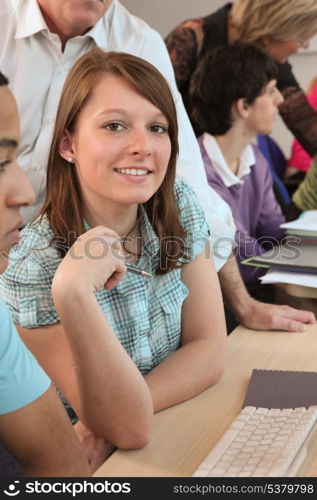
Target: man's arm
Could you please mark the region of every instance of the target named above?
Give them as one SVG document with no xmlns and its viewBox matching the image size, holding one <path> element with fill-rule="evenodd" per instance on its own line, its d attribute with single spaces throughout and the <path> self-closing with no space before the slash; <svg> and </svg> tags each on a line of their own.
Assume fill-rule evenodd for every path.
<svg viewBox="0 0 317 500">
<path fill-rule="evenodd" d="M 81 477 L 90 476 L 91 474 L 85 455 L 68 417 L 53 387 L 51 386 L 44 394 L 31 403 L 15 411 L 0 415 L 0 440 L 20 464 L 26 476 L 37 477 Z"/>
<path fill-rule="evenodd" d="M 224 298 L 227 302 L 235 314 L 239 322 L 250 329 L 261 330 L 282 330 L 298 332 L 304 330 L 304 323 L 316 323 L 315 315 L 312 312 L 294 309 L 286 305 L 279 305 L 263 303 L 256 300 L 251 297 L 246 289 L 238 268 L 235 257 L 232 255 L 218 273 L 222 291 Z"/>
</svg>

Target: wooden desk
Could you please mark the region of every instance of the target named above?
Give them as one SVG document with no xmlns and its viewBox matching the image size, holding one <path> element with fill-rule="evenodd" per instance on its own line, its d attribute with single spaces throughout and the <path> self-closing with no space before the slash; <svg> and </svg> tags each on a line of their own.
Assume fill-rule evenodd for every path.
<svg viewBox="0 0 317 500">
<path fill-rule="evenodd" d="M 317 299 L 317 288 L 316 288 L 305 286 L 291 284 L 287 284 L 286 287 L 286 292 L 291 295 L 298 297 L 302 297 L 306 298 Z"/>
<path fill-rule="evenodd" d="M 277 283 L 275 286 L 275 302 L 279 304 L 288 304 L 288 305 L 298 309 L 310 311 L 314 313 L 317 319 L 317 289 L 298 285 L 285 284 Z"/>
<path fill-rule="evenodd" d="M 271 332 L 252 331 L 240 326 L 228 337 L 229 350 L 225 374 L 217 384 L 191 400 L 158 413 L 154 417 L 151 441 L 144 449 L 135 451 L 117 451 L 95 472 L 94 477 L 170 477 L 191 476 L 202 461 L 225 431 L 240 410 L 246 393 L 251 373 L 253 368 L 310 371 L 317 371 L 317 325 L 310 325 L 304 333 Z M 299 472 L 299 476 L 317 477 L 317 429 L 314 430 L 308 446 L 308 455 Z"/>
</svg>

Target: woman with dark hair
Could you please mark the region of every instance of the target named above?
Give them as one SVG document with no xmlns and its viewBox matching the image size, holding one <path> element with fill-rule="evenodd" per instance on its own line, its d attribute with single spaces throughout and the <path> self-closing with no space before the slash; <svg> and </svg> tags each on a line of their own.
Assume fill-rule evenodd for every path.
<svg viewBox="0 0 317 500">
<path fill-rule="evenodd" d="M 149 63 L 132 55 L 95 49 L 80 58 L 69 73 L 62 92 L 49 156 L 46 201 L 40 217 L 23 231 L 21 243 L 12 253 L 10 266 L 1 282 L 1 290 L 11 309 L 22 337 L 33 351 L 82 421 L 93 433 L 120 448 L 137 448 L 147 443 L 152 413 L 190 398 L 216 382 L 223 373 L 226 337 L 223 308 L 218 280 L 208 248 L 209 228 L 192 190 L 182 181 L 175 181 L 176 158 L 178 152 L 176 111 L 169 87 L 163 76 Z M 105 264 L 109 252 L 121 255 L 122 262 L 105 286 Z M 78 360 L 87 349 L 91 349 L 91 363 L 84 371 L 77 370 Z M 126 264 L 150 274 L 152 278 L 125 272 Z"/>
<path fill-rule="evenodd" d="M 308 48 L 310 39 L 317 33 L 317 0 L 237 0 L 232 3 L 226 3 L 223 7 L 207 16 L 202 18 L 186 20 L 175 28 L 166 38 L 166 43 L 174 69 L 177 85 L 183 97 L 187 110 L 190 115 L 190 108 L 188 100 L 190 82 L 195 69 L 202 58 L 220 46 L 237 42 L 254 44 L 263 49 L 278 63 L 277 87 L 284 97 L 284 101 L 279 107 L 279 112 L 286 125 L 312 157 L 317 151 L 317 113 L 309 104 L 305 93 L 300 87 L 287 60 L 293 54 L 301 48 Z"/>
</svg>

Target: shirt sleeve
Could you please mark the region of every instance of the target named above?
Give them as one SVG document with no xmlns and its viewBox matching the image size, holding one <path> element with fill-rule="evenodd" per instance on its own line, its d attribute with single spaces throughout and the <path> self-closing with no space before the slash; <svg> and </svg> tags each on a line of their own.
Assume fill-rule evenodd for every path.
<svg viewBox="0 0 317 500">
<path fill-rule="evenodd" d="M 170 86 L 176 105 L 179 128 L 179 149 L 180 153 L 177 162 L 177 177 L 185 181 L 195 192 L 208 221 L 211 229 L 211 245 L 213 249 L 221 239 L 221 259 L 214 253 L 215 266 L 218 271 L 226 261 L 232 251 L 235 233 L 235 229 L 231 211 L 229 207 L 213 189 L 208 184 L 204 167 L 198 144 L 180 94 L 177 89 L 172 65 L 165 45 L 163 40 L 158 33 L 152 30 L 152 36 L 143 45 L 140 56 L 152 63 L 166 78 Z"/>
<path fill-rule="evenodd" d="M 276 199 L 273 188 L 273 182 L 268 163 L 261 153 L 258 163 L 260 160 L 262 164 L 255 166 L 264 172 L 262 190 L 263 188 L 263 196 L 261 209 L 256 230 L 258 239 L 270 239 L 273 243 L 278 244 L 285 235 L 285 230 L 279 226 L 285 222 L 285 218 L 282 213 L 281 208 Z"/>
<path fill-rule="evenodd" d="M 175 193 L 180 215 L 180 221 L 187 235 L 186 240 L 186 263 L 196 257 L 201 253 L 209 239 L 210 231 L 209 225 L 201 208 L 198 203 L 197 198 L 194 192 L 187 184 L 182 181 L 178 180 L 175 186 Z"/>
<path fill-rule="evenodd" d="M 0 336 L 0 414 L 7 413 L 18 409 L 32 402 L 46 392 L 50 385 L 50 379 L 40 366 L 34 357 L 21 340 L 14 326 L 8 310 L 3 302 L 0 300 L 1 335 Z"/>
<path fill-rule="evenodd" d="M 299 186 L 293 195 L 293 201 L 296 205 L 301 211 L 312 210 L 317 210 L 317 159 L 314 159 L 307 173 L 303 182 L 301 182 Z"/>
<path fill-rule="evenodd" d="M 236 256 L 239 263 L 242 277 L 245 282 L 254 282 L 267 271 L 262 268 L 250 266 L 241 264 L 241 261 L 250 257 L 259 255 L 277 245 L 285 235 L 285 231 L 279 226 L 286 221 L 274 194 L 271 174 L 266 160 L 261 154 L 257 159 L 256 169 L 261 172 L 260 184 L 263 195 L 257 223 L 254 236 L 246 233 L 241 223 L 241 230 L 239 229 L 240 224 L 236 222 L 238 230 L 236 236 L 239 243 L 237 249 Z M 240 217 L 237 212 L 237 217 Z"/>
<path fill-rule="evenodd" d="M 39 237 L 31 228 L 27 227 L 23 231 L 20 243 L 11 250 L 8 268 L 0 277 L 0 295 L 6 303 L 10 311 L 14 321 L 24 328 L 33 328 L 58 323 L 59 319 L 53 301 L 51 294 L 51 283 L 60 259 L 56 255 L 56 250 L 49 246 L 48 241 Z"/>
<path fill-rule="evenodd" d="M 288 62 L 286 62 L 282 64 L 278 64 L 278 72 L 277 85 L 279 90 L 283 93 L 285 89 L 289 89 L 291 88 L 295 90 L 300 90 L 300 86 L 293 73 L 291 64 Z"/>
<path fill-rule="evenodd" d="M 183 87 L 187 88 L 193 72 L 196 66 L 197 60 L 197 42 L 195 32 L 187 26 L 180 25 L 171 32 L 167 37 L 165 41 L 169 54 L 174 70 L 177 86 L 181 92 Z"/>
<path fill-rule="evenodd" d="M 292 71 L 291 65 L 287 62 L 279 66 L 278 87 L 284 98 L 284 102 L 279 105 L 279 112 L 287 127 L 301 144 L 311 157 L 317 153 L 317 113 L 309 103 L 306 95 L 300 87 Z"/>
</svg>

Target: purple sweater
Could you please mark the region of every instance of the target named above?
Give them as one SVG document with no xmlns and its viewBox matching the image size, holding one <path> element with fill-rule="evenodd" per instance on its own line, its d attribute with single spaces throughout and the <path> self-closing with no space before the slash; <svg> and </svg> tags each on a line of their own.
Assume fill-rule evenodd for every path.
<svg viewBox="0 0 317 500">
<path fill-rule="evenodd" d="M 227 187 L 213 166 L 200 137 L 198 140 L 202 155 L 209 185 L 216 190 L 221 197 L 227 202 L 231 209 L 236 227 L 236 239 L 237 245 L 236 254 L 243 280 L 247 283 L 257 282 L 258 277 L 266 273 L 265 269 L 241 264 L 242 260 L 252 256 L 258 255 L 272 248 L 272 244 L 278 244 L 285 234 L 284 230 L 279 227 L 285 220 L 273 191 L 272 179 L 267 161 L 261 153 L 257 146 L 253 146 L 255 157 L 255 165 L 251 167 L 251 172 L 243 177 L 244 183 Z"/>
</svg>

